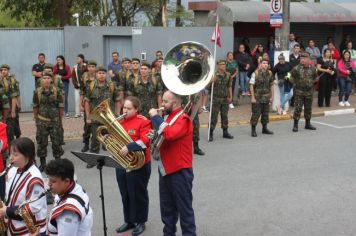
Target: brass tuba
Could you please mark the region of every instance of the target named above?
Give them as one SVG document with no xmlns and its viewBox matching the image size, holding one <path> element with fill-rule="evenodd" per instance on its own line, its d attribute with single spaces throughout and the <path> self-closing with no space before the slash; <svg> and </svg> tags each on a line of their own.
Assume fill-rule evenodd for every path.
<svg viewBox="0 0 356 236">
<path fill-rule="evenodd" d="M 110 103 L 109 98 L 100 103 L 90 114 L 90 118 L 99 122 L 104 125 L 98 127 L 96 132 L 97 138 L 99 142 L 106 146 L 107 150 L 112 154 L 114 160 L 124 168 L 129 171 L 134 170 L 141 168 L 144 164 L 145 160 L 145 156 L 143 151 L 130 152 L 125 156 L 121 156 L 119 153 L 122 147 L 133 141 L 119 122 L 119 121 L 114 115 L 110 108 Z M 102 134 L 105 132 L 107 134 Z"/>
<path fill-rule="evenodd" d="M 214 73 L 215 63 L 215 59 L 207 47 L 197 42 L 187 41 L 188 42 L 183 42 L 175 46 L 169 50 L 164 59 L 161 69 L 162 80 L 166 87 L 171 91 L 179 95 L 190 95 L 197 94 L 207 86 L 212 78 Z M 157 160 L 158 158 L 159 149 L 164 139 L 162 135 L 156 132 L 151 135 L 151 154 L 153 158 Z M 185 111 L 190 108 L 191 103 L 189 101 L 184 108 Z"/>
</svg>

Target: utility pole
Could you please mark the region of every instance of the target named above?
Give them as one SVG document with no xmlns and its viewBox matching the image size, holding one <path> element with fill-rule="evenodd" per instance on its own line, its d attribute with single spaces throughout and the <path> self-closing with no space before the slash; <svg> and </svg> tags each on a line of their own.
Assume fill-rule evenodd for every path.
<svg viewBox="0 0 356 236">
<path fill-rule="evenodd" d="M 290 30 L 290 0 L 282 0 L 283 8 L 283 23 L 281 27 L 275 29 L 275 39 L 276 51 L 286 51 L 290 49 L 288 49 L 288 45 Z"/>
</svg>

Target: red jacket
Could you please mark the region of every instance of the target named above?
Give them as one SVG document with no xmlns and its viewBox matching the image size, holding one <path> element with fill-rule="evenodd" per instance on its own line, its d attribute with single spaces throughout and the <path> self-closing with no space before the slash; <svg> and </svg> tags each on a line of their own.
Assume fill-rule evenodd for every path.
<svg viewBox="0 0 356 236">
<path fill-rule="evenodd" d="M 337 68 L 339 72 L 339 77 L 343 78 L 347 78 L 348 77 L 347 70 L 345 66 L 345 64 L 343 60 L 339 60 L 337 64 Z M 351 68 L 356 68 L 356 63 L 352 60 L 350 60 L 350 64 Z"/>
<path fill-rule="evenodd" d="M 332 59 L 337 60 L 341 59 L 340 58 L 340 53 L 338 49 L 336 48 L 335 48 L 331 50 L 332 58 Z"/>
<path fill-rule="evenodd" d="M 141 115 L 136 115 L 134 116 L 129 118 L 125 118 L 120 122 L 123 127 L 127 132 L 134 142 L 140 140 L 144 143 L 147 148 L 145 150 L 145 164 L 151 160 L 150 153 L 150 141 L 147 135 L 151 129 L 151 122 L 145 117 Z"/>
<path fill-rule="evenodd" d="M 7 134 L 6 130 L 7 126 L 5 123 L 0 122 L 0 139 L 3 143 L 0 153 L 0 171 L 1 173 L 4 169 L 3 160 L 3 154 L 6 150 L 7 152 L 8 145 Z"/>
<path fill-rule="evenodd" d="M 192 168 L 192 141 L 193 131 L 192 122 L 189 116 L 184 113 L 171 125 L 165 128 L 162 133 L 165 139 L 162 144 L 160 150 L 161 159 L 165 170 L 166 174 L 171 174 L 185 168 Z M 169 115 L 166 121 L 168 123 L 172 120 L 174 116 L 182 110 L 181 108 L 178 108 Z"/>
<path fill-rule="evenodd" d="M 71 70 L 69 65 L 67 65 L 65 66 L 66 74 L 66 75 L 61 77 L 62 80 L 69 80 L 71 77 Z M 58 68 L 57 64 L 53 66 L 53 73 L 54 75 L 58 74 Z"/>
</svg>

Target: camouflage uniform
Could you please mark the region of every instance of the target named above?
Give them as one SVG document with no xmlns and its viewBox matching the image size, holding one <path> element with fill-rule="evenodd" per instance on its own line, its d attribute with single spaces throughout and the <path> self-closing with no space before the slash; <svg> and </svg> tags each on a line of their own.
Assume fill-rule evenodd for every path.
<svg viewBox="0 0 356 236">
<path fill-rule="evenodd" d="M 40 87 L 35 90 L 33 97 L 33 108 L 38 110 L 38 114 L 36 118 L 36 126 L 37 130 L 36 135 L 36 139 L 38 146 L 37 151 L 37 155 L 41 161 L 41 165 L 43 168 L 46 162 L 48 140 L 48 136 L 50 136 L 52 144 L 53 158 L 60 158 L 64 152 L 61 146 L 60 133 L 60 109 L 63 109 L 63 97 L 62 95 L 55 86 L 51 85 L 48 91 L 44 87 Z"/>
<path fill-rule="evenodd" d="M 86 90 L 87 90 L 90 84 L 90 82 L 96 78 L 95 74 L 94 73 L 94 77 L 90 77 L 89 73 L 87 72 L 85 72 L 80 79 L 79 84 L 80 82 L 80 94 L 83 98 L 84 101 L 84 99 L 86 94 Z M 89 148 L 89 144 L 91 133 L 91 124 L 87 124 L 86 119 L 86 114 L 84 111 L 84 120 L 83 133 L 82 138 L 83 136 L 83 143 L 86 145 L 84 146 Z M 87 151 L 86 147 L 84 150 L 86 149 Z"/>
<path fill-rule="evenodd" d="M 120 99 L 117 88 L 115 86 L 113 82 L 104 81 L 106 82 L 102 85 L 99 85 L 99 81 L 95 80 L 90 82 L 89 86 L 87 86 L 84 99 L 90 104 L 90 111 L 92 111 L 103 101 L 110 98 L 110 102 L 112 110 L 114 111 L 113 107 L 114 107 L 115 103 L 119 101 Z M 101 124 L 97 122 L 92 120 L 91 126 L 90 127 L 91 137 L 91 141 L 90 152 L 97 153 L 99 153 L 100 149 L 100 144 L 98 140 L 96 138 L 96 131 L 97 129 Z"/>
<path fill-rule="evenodd" d="M 273 134 L 273 132 L 268 129 L 267 125 L 269 122 L 269 110 L 271 94 L 272 94 L 271 90 L 274 80 L 273 73 L 269 70 L 257 69 L 251 77 L 250 84 L 253 88 L 253 92 L 256 103 L 251 103 L 251 107 L 252 113 L 250 122 L 251 126 L 251 137 L 257 137 L 256 128 L 257 123 L 260 116 L 261 116 L 261 123 L 263 127 L 262 132 L 264 134 Z"/>
<path fill-rule="evenodd" d="M 158 79 L 156 80 L 162 85 L 162 89 L 163 93 L 167 91 L 168 89 L 164 83 L 162 78 L 161 73 L 160 71 L 156 71 L 156 69 L 152 69 L 152 78 Z"/>
<path fill-rule="evenodd" d="M 259 117 L 261 116 L 261 125 L 265 125 L 270 122 L 269 121 L 269 106 L 271 94 L 271 87 L 273 84 L 274 79 L 273 76 L 272 72 L 270 70 L 264 71 L 260 70 L 255 71 L 255 81 L 251 80 L 249 85 L 253 85 L 255 97 L 256 99 L 256 103 L 252 103 L 252 113 L 250 122 L 252 126 L 256 126 L 258 122 Z"/>
<path fill-rule="evenodd" d="M 292 69 L 290 78 L 290 82 L 293 84 L 294 90 L 295 102 L 294 100 L 295 107 L 293 116 L 294 124 L 293 131 L 296 132 L 298 131 L 298 123 L 304 104 L 304 117 L 306 121 L 305 129 L 315 130 L 315 127 L 311 126 L 310 121 L 312 113 L 313 94 L 314 90 L 314 84 L 317 79 L 317 71 L 314 66 L 310 65 L 306 67 L 300 64 Z"/>
<path fill-rule="evenodd" d="M 227 100 L 228 96 L 229 87 L 231 87 L 232 83 L 230 73 L 226 72 L 222 75 L 218 74 L 220 73 L 218 72 L 215 73 L 216 79 L 214 83 L 213 100 L 213 102 L 211 112 L 212 112 L 211 119 L 211 125 L 210 129 L 213 130 L 215 129 L 218 119 L 219 112 L 220 112 L 221 120 L 221 128 L 226 129 L 228 128 L 228 117 L 229 105 Z"/>
<path fill-rule="evenodd" d="M 14 139 L 15 135 L 15 131 L 19 134 L 19 129 L 18 115 L 18 108 L 16 107 L 15 109 L 16 113 L 16 117 L 14 118 L 11 117 L 12 103 L 12 99 L 18 99 L 16 98 L 20 95 L 19 92 L 19 84 L 14 75 L 10 75 L 2 78 L 1 82 L 4 89 L 4 92 L 7 97 L 9 101 L 10 107 L 10 112 L 6 119 L 7 129 L 8 143 L 11 143 Z"/>
<path fill-rule="evenodd" d="M 128 82 L 127 91 L 127 95 L 130 96 L 135 96 L 139 98 L 141 102 L 141 107 L 140 114 L 148 118 L 149 118 L 149 114 L 148 113 L 151 108 L 155 108 L 158 106 L 157 101 L 157 96 L 162 95 L 162 87 L 161 83 L 154 78 L 150 77 L 149 76 L 146 84 L 142 79 L 140 75 L 139 77 L 135 78 L 136 77 L 131 77 Z"/>
<path fill-rule="evenodd" d="M 193 129 L 193 141 L 194 153 L 200 155 L 204 155 L 204 152 L 200 149 L 199 144 L 200 136 L 199 131 L 200 127 L 199 114 L 199 110 L 193 118 L 192 117 Z M 181 97 L 182 101 L 182 109 L 184 109 L 189 100 L 189 96 L 183 96 Z M 192 101 L 196 106 L 200 106 L 197 104 L 200 102 L 199 99 L 201 96 L 199 96 L 199 94 L 194 95 L 191 95 L 191 101 L 193 97 L 194 99 L 195 97 L 194 101 Z M 190 117 L 192 111 L 194 110 L 194 107 L 191 107 L 187 113 Z"/>
</svg>

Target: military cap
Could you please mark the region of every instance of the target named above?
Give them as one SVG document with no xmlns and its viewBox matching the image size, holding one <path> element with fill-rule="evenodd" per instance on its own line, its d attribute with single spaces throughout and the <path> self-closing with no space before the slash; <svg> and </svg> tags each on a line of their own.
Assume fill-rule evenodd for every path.
<svg viewBox="0 0 356 236">
<path fill-rule="evenodd" d="M 148 67 L 150 70 L 151 66 L 150 64 L 146 62 L 142 62 L 141 67 L 144 66 Z"/>
<path fill-rule="evenodd" d="M 226 60 L 224 59 L 219 59 L 217 62 L 218 66 L 220 64 L 225 64 L 226 66 Z"/>
<path fill-rule="evenodd" d="M 130 59 L 126 57 L 122 59 L 122 62 L 127 62 L 125 61 L 131 62 L 131 59 Z"/>
<path fill-rule="evenodd" d="M 99 66 L 98 71 L 102 71 L 107 72 L 107 68 L 104 66 Z"/>
<path fill-rule="evenodd" d="M 88 65 L 92 65 L 97 66 L 97 62 L 94 60 L 88 60 L 87 66 Z"/>
<path fill-rule="evenodd" d="M 44 68 L 45 69 L 52 69 L 53 71 L 53 64 L 49 63 L 45 63 Z"/>
<path fill-rule="evenodd" d="M 310 56 L 310 54 L 306 52 L 304 52 L 300 54 L 300 57 L 307 58 L 311 57 Z"/>
<path fill-rule="evenodd" d="M 43 77 L 52 77 L 53 75 L 53 73 L 44 71 L 42 74 Z"/>
<path fill-rule="evenodd" d="M 2 64 L 0 69 L 5 69 L 10 70 L 10 66 L 6 64 Z"/>
<path fill-rule="evenodd" d="M 132 58 L 132 62 L 134 61 L 138 61 L 136 62 L 140 63 L 140 59 L 136 58 Z"/>
</svg>

